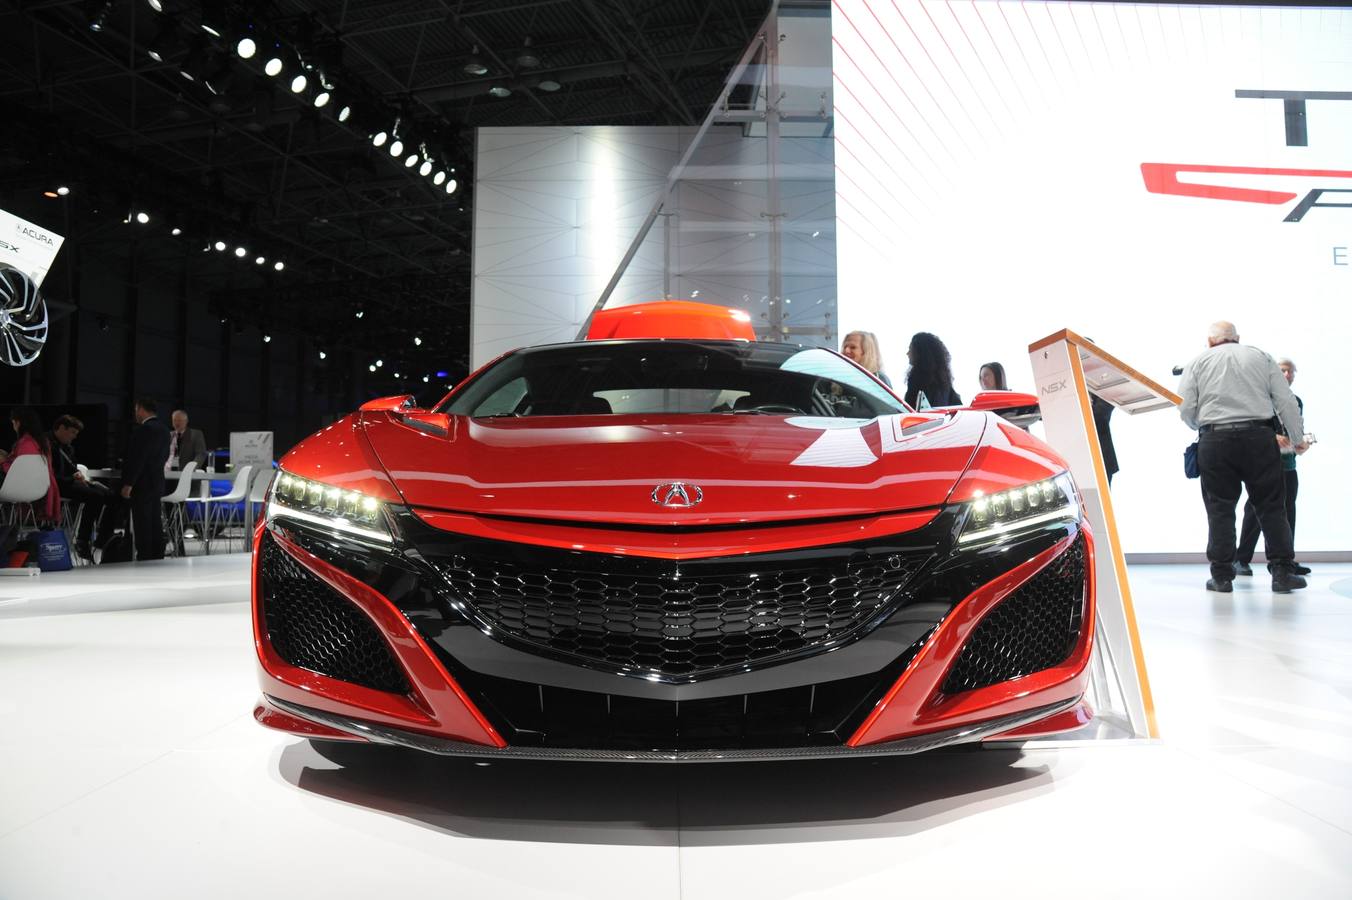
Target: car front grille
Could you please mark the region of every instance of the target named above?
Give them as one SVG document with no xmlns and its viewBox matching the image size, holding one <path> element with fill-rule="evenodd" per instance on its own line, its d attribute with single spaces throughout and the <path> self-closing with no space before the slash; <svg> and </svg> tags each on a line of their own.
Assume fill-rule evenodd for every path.
<svg viewBox="0 0 1352 900">
<path fill-rule="evenodd" d="M 1074 649 L 1082 628 L 1086 589 L 1086 564 L 1084 539 L 1081 534 L 1064 552 L 998 604 L 976 626 L 942 686 L 943 693 L 954 694 L 1014 679 L 1055 666 L 1065 661 Z"/>
<path fill-rule="evenodd" d="M 708 561 L 647 560 L 531 548 L 516 554 L 471 551 L 431 559 L 453 596 L 498 634 L 621 673 L 679 678 L 714 673 L 833 645 L 879 617 L 932 555 L 932 548 L 870 552 L 854 548 L 827 548 Z"/>
<path fill-rule="evenodd" d="M 918 652 L 927 638 L 921 638 L 884 670 L 851 678 L 768 691 L 686 701 L 669 701 L 574 690 L 465 672 L 456 674 L 459 681 L 512 746 L 671 752 L 824 746 L 838 746 L 849 738 Z"/>
<path fill-rule="evenodd" d="M 397 693 L 408 693 L 409 686 L 401 669 L 372 621 L 350 601 L 314 575 L 285 551 L 269 533 L 265 532 L 260 545 L 259 583 L 260 594 L 269 640 L 279 656 L 289 664 L 338 679 L 378 690 Z"/>
</svg>

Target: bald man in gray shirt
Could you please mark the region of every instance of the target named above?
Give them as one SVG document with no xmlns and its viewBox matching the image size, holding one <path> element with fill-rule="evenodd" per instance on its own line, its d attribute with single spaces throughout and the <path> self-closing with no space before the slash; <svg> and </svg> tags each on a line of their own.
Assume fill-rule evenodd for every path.
<svg viewBox="0 0 1352 900">
<path fill-rule="evenodd" d="M 1227 593 L 1233 590 L 1235 542 L 1235 512 L 1242 488 L 1247 491 L 1261 523 L 1274 593 L 1286 593 L 1306 586 L 1305 580 L 1294 572 L 1293 538 L 1286 514 L 1279 445 L 1272 421 L 1275 411 L 1298 453 L 1307 449 L 1300 410 L 1294 396 L 1273 358 L 1257 348 L 1240 344 L 1234 324 L 1217 321 L 1209 330 L 1208 349 L 1187 365 L 1180 386 L 1180 415 L 1186 424 L 1200 432 L 1198 460 L 1209 531 L 1207 554 L 1212 576 L 1207 582 L 1207 590 Z"/>
</svg>

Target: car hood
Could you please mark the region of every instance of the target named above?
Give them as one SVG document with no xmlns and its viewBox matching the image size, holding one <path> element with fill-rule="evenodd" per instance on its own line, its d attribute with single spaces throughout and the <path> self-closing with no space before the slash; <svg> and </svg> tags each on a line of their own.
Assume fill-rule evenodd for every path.
<svg viewBox="0 0 1352 900">
<path fill-rule="evenodd" d="M 449 417 L 445 430 L 411 427 L 396 411 L 363 416 L 361 431 L 404 500 L 413 507 L 484 515 L 623 525 L 690 527 L 798 521 L 932 507 L 943 504 L 972 460 L 986 427 L 987 414 L 963 412 L 950 416 L 900 415 L 869 420 L 739 415 L 675 416 L 595 416 L 480 419 Z M 661 505 L 675 481 L 684 484 L 693 505 L 675 508 Z"/>
</svg>

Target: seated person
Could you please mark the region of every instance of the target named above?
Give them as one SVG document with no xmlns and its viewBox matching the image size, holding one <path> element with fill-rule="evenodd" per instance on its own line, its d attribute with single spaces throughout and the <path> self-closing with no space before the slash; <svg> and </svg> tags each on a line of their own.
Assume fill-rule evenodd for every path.
<svg viewBox="0 0 1352 900">
<path fill-rule="evenodd" d="M 9 453 L 0 452 L 0 467 L 7 475 L 16 459 L 28 455 L 38 455 L 46 462 L 49 477 L 49 488 L 43 499 L 32 504 L 39 524 L 60 523 L 60 493 L 52 472 L 51 448 L 37 413 L 29 407 L 15 407 L 11 413 L 11 424 L 18 438 Z"/>
<path fill-rule="evenodd" d="M 83 429 L 83 423 L 72 415 L 62 415 L 55 422 L 51 436 L 53 474 L 62 497 L 79 503 L 82 509 L 74 551 L 82 558 L 92 560 L 91 537 L 98 523 L 100 538 L 111 535 L 111 514 L 105 517 L 106 510 L 115 503 L 111 490 L 104 485 L 88 481 L 78 468 L 72 443 Z"/>
</svg>

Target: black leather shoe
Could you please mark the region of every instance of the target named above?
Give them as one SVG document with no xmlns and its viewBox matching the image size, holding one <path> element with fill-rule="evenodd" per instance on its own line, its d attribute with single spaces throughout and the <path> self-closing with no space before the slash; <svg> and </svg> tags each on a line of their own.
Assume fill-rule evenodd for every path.
<svg viewBox="0 0 1352 900">
<path fill-rule="evenodd" d="M 1207 591 L 1222 593 L 1233 593 L 1232 580 L 1218 580 L 1214 578 L 1209 578 L 1206 584 Z"/>
<path fill-rule="evenodd" d="M 1277 569 L 1272 574 L 1272 593 L 1288 593 L 1307 586 L 1306 580 L 1288 568 Z"/>
<path fill-rule="evenodd" d="M 1234 571 L 1237 576 L 1252 576 L 1253 572 L 1251 566 L 1247 563 L 1236 561 L 1233 564 Z"/>
<path fill-rule="evenodd" d="M 1296 575 L 1303 576 L 1311 574 L 1311 569 L 1303 565 L 1296 563 L 1292 563 L 1292 570 Z"/>
</svg>

